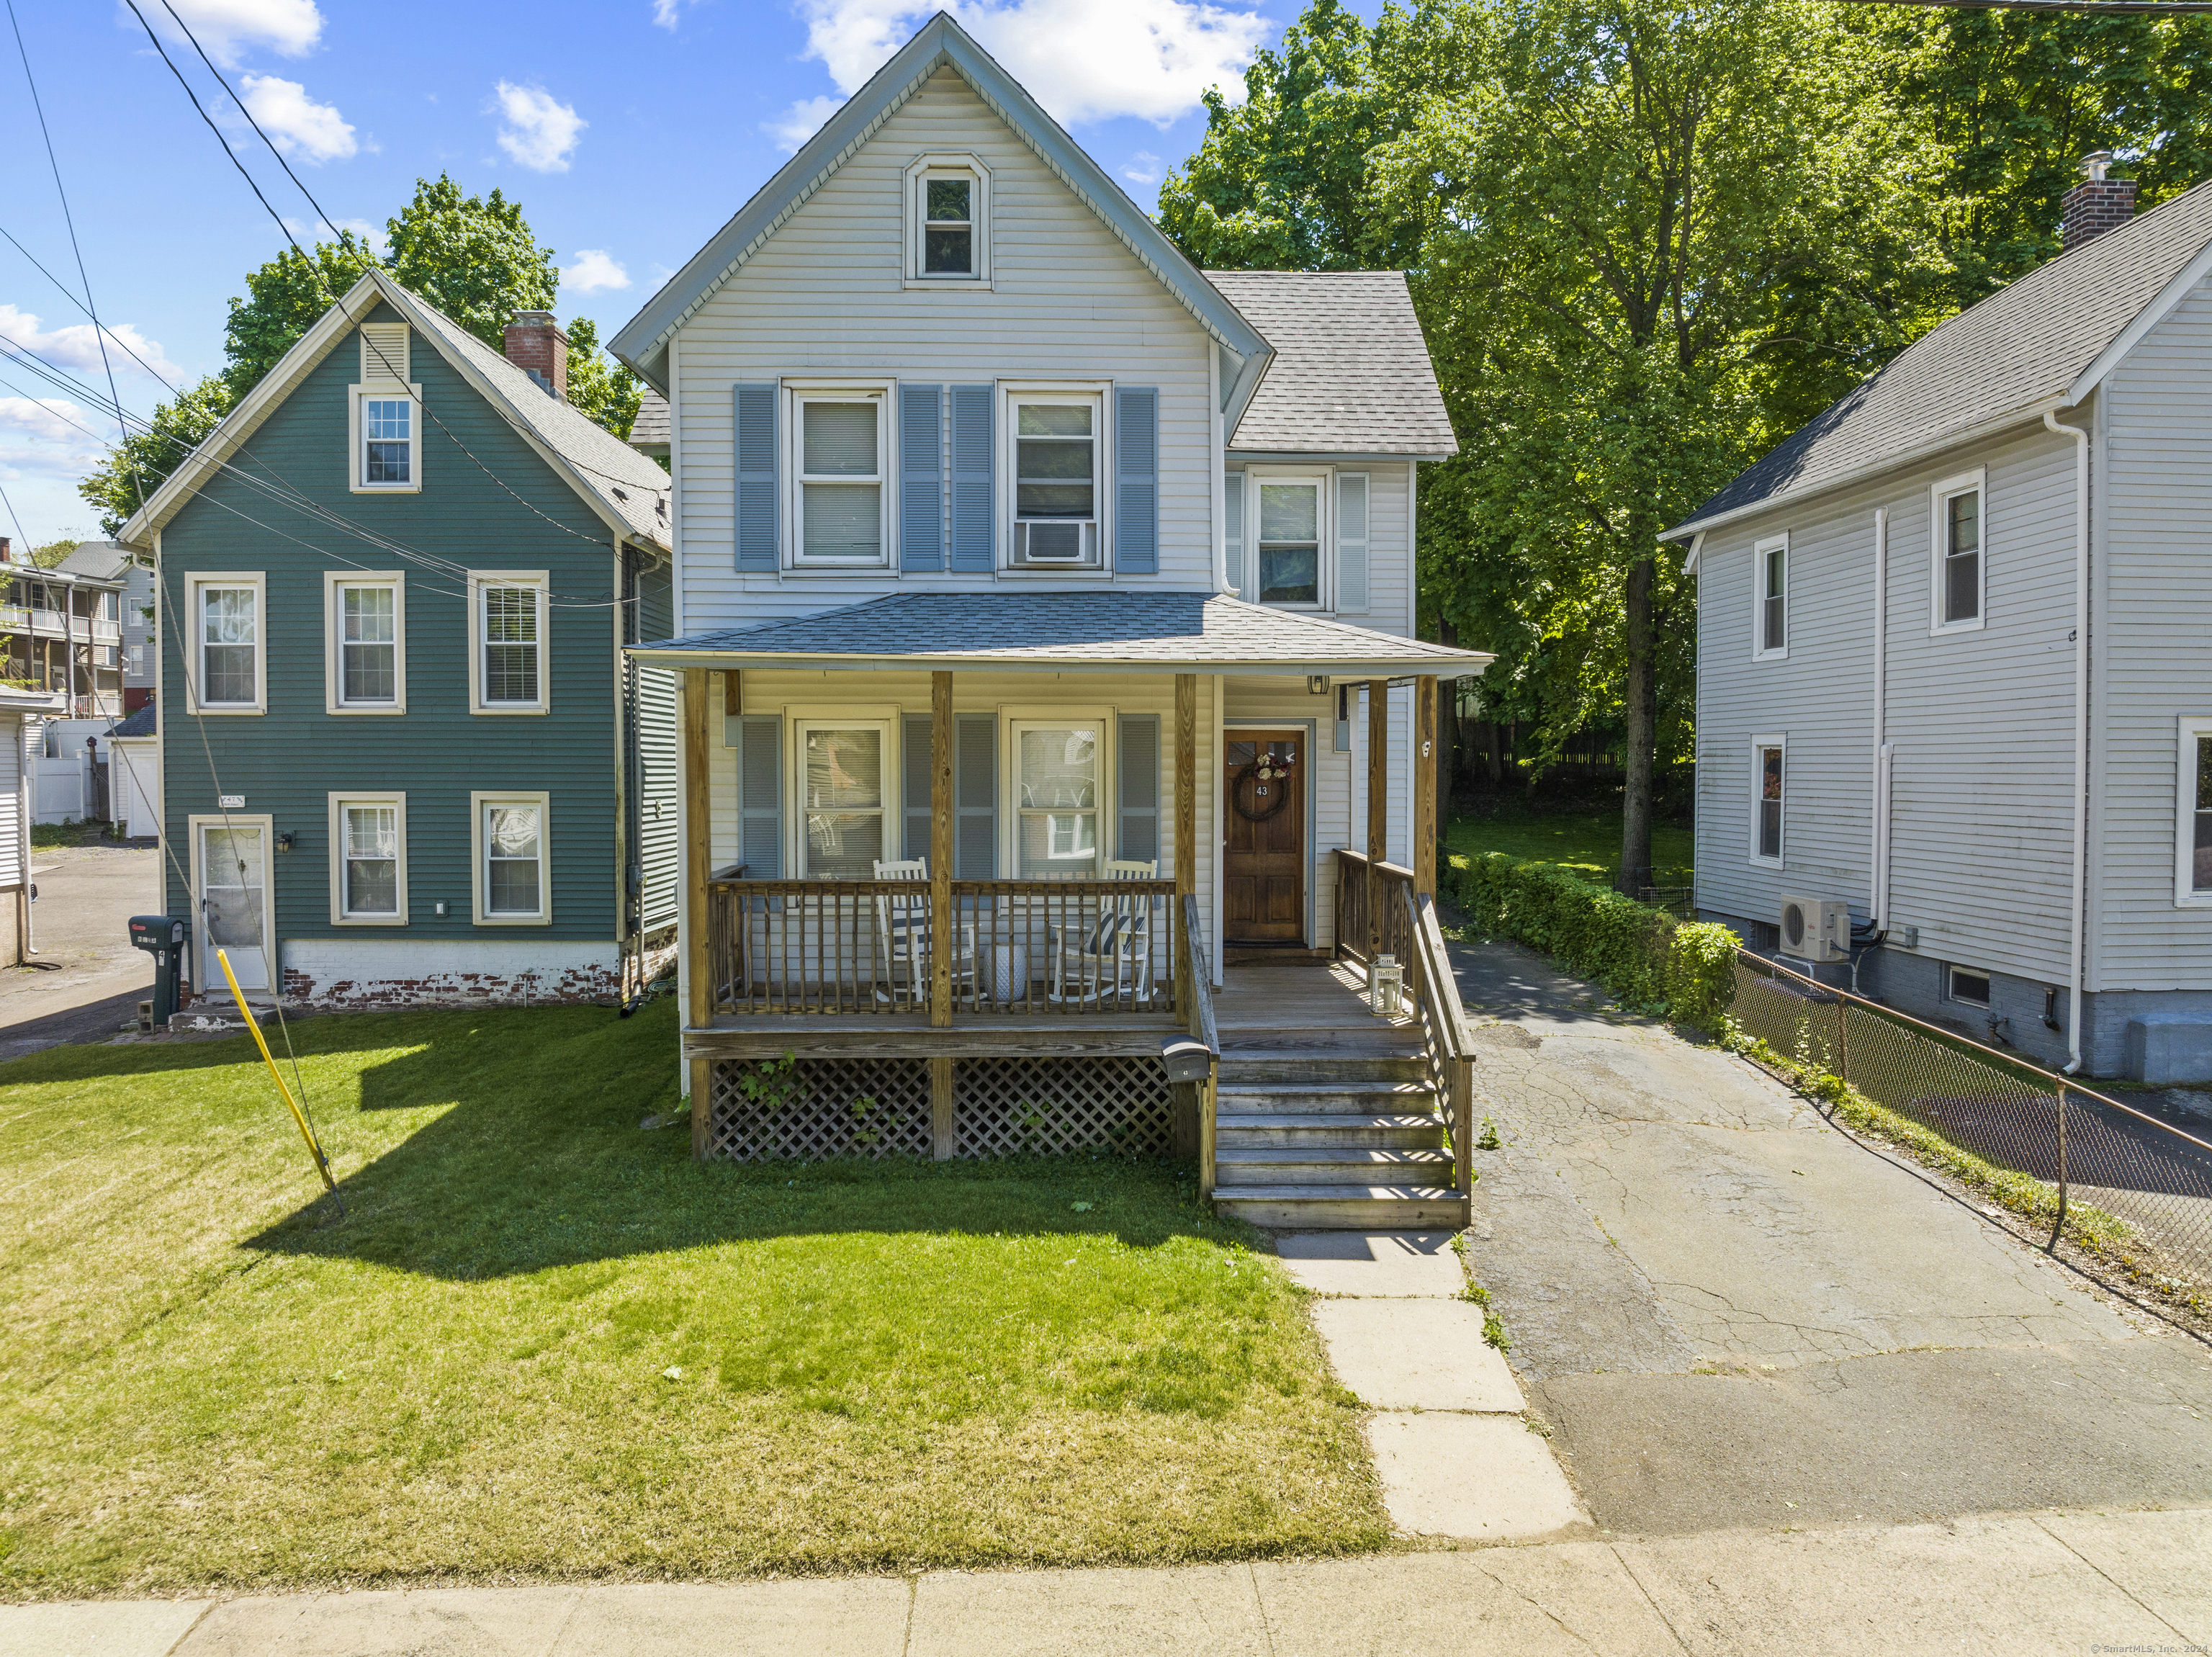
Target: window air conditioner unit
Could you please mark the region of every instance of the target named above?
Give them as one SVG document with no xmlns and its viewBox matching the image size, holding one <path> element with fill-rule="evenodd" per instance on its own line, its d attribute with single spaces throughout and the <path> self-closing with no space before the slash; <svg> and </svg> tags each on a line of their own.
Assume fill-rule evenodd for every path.
<svg viewBox="0 0 2212 1657">
<path fill-rule="evenodd" d="M 1014 527 L 1013 564 L 1018 567 L 1085 566 L 1097 562 L 1096 524 L 1086 521 L 1038 520 L 1017 521 Z"/>
<path fill-rule="evenodd" d="M 1851 927 L 1850 907 L 1847 902 L 1786 896 L 1781 899 L 1778 916 L 1779 953 L 1818 965 L 1848 960 Z"/>
</svg>

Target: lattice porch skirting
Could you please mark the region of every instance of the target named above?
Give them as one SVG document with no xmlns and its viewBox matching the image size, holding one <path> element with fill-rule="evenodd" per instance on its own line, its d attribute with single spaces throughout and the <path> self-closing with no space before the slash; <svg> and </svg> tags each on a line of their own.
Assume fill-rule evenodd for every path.
<svg viewBox="0 0 2212 1657">
<path fill-rule="evenodd" d="M 954 1064 L 954 1155 L 962 1158 L 1061 1154 L 1100 1149 L 1133 1155 L 1162 1154 L 1171 1148 L 1172 1089 L 1159 1060 L 1151 1057 L 963 1058 Z M 719 1060 L 714 1066 L 708 1154 L 737 1161 L 932 1155 L 933 1138 L 927 1061 L 913 1057 L 798 1060 L 766 1093 L 749 1095 L 740 1078 L 763 1074 L 755 1060 Z"/>
</svg>

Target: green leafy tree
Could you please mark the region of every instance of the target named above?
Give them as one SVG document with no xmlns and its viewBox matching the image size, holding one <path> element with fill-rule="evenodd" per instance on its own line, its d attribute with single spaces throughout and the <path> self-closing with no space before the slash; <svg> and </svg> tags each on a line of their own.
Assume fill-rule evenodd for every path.
<svg viewBox="0 0 2212 1657">
<path fill-rule="evenodd" d="M 220 375 L 209 376 L 184 389 L 173 401 L 155 405 L 148 429 L 133 433 L 109 450 L 103 460 L 79 483 L 79 496 L 97 510 L 103 533 L 112 538 L 182 460 L 210 433 L 234 404 L 228 381 Z"/>
<path fill-rule="evenodd" d="M 564 329 L 568 343 L 567 383 L 568 403 L 615 436 L 627 440 L 635 418 L 642 395 L 642 382 L 627 366 L 606 357 L 600 350 L 596 324 L 587 318 L 573 319 Z"/>
<path fill-rule="evenodd" d="M 56 540 L 31 546 L 27 550 L 29 561 L 33 566 L 43 569 L 57 568 L 73 552 L 86 537 L 70 534 L 65 534 Z"/>
<path fill-rule="evenodd" d="M 1780 432 L 1771 404 L 1832 396 L 1923 326 L 1935 272 L 1932 235 L 1911 181 L 1916 147 L 1884 88 L 1883 58 L 1814 0 L 1498 0 L 1468 10 L 1468 32 L 1490 40 L 1489 70 L 1460 95 L 1427 100 L 1412 131 L 1371 157 L 1373 188 L 1392 211 L 1425 222 L 1416 289 L 1465 454 L 1428 483 L 1423 588 L 1438 612 L 1495 612 L 1508 580 L 1519 625 L 1508 639 L 1551 710 L 1552 742 L 1595 716 L 1615 716 L 1624 733 L 1624 885 L 1648 878 L 1654 762 L 1688 741 L 1691 597 L 1676 549 L 1656 539 Z"/>
</svg>

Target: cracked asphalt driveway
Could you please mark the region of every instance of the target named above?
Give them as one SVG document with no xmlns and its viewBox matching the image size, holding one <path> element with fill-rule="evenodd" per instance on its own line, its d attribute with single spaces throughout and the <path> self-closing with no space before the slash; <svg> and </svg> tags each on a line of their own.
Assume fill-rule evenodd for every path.
<svg viewBox="0 0 2212 1657">
<path fill-rule="evenodd" d="M 1513 1342 L 1509 1357 L 1593 1516 L 1606 1530 L 1644 1534 L 2084 1507 L 2212 1506 L 2212 1349 L 2115 1301 L 1993 1226 L 1937 1180 L 1835 1130 L 1807 1102 L 1744 1062 L 1618 1011 L 1602 994 L 1512 946 L 1483 943 L 1451 951 L 1478 1044 L 1477 1110 L 1496 1122 L 1501 1148 L 1482 1153 L 1468 1258 Z"/>
</svg>

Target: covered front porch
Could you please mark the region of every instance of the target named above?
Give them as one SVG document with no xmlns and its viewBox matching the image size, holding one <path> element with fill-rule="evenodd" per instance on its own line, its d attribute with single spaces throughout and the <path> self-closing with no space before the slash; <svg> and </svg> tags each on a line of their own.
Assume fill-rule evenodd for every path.
<svg viewBox="0 0 2212 1657">
<path fill-rule="evenodd" d="M 744 1158 L 901 1153 L 946 1157 L 1104 1147 L 1207 1156 L 1207 1110 L 1225 1039 L 1220 1008 L 1237 1005 L 1245 960 L 1304 983 L 1316 1030 L 1351 1029 L 1373 1016 L 1328 964 L 1367 959 L 1417 922 L 1434 888 L 1437 682 L 1484 666 L 1483 657 L 1202 594 L 915 595 L 748 631 L 644 647 L 640 655 L 684 675 L 686 874 L 683 996 L 696 1154 Z M 1412 1008 L 1426 978 L 1401 953 Z"/>
</svg>

